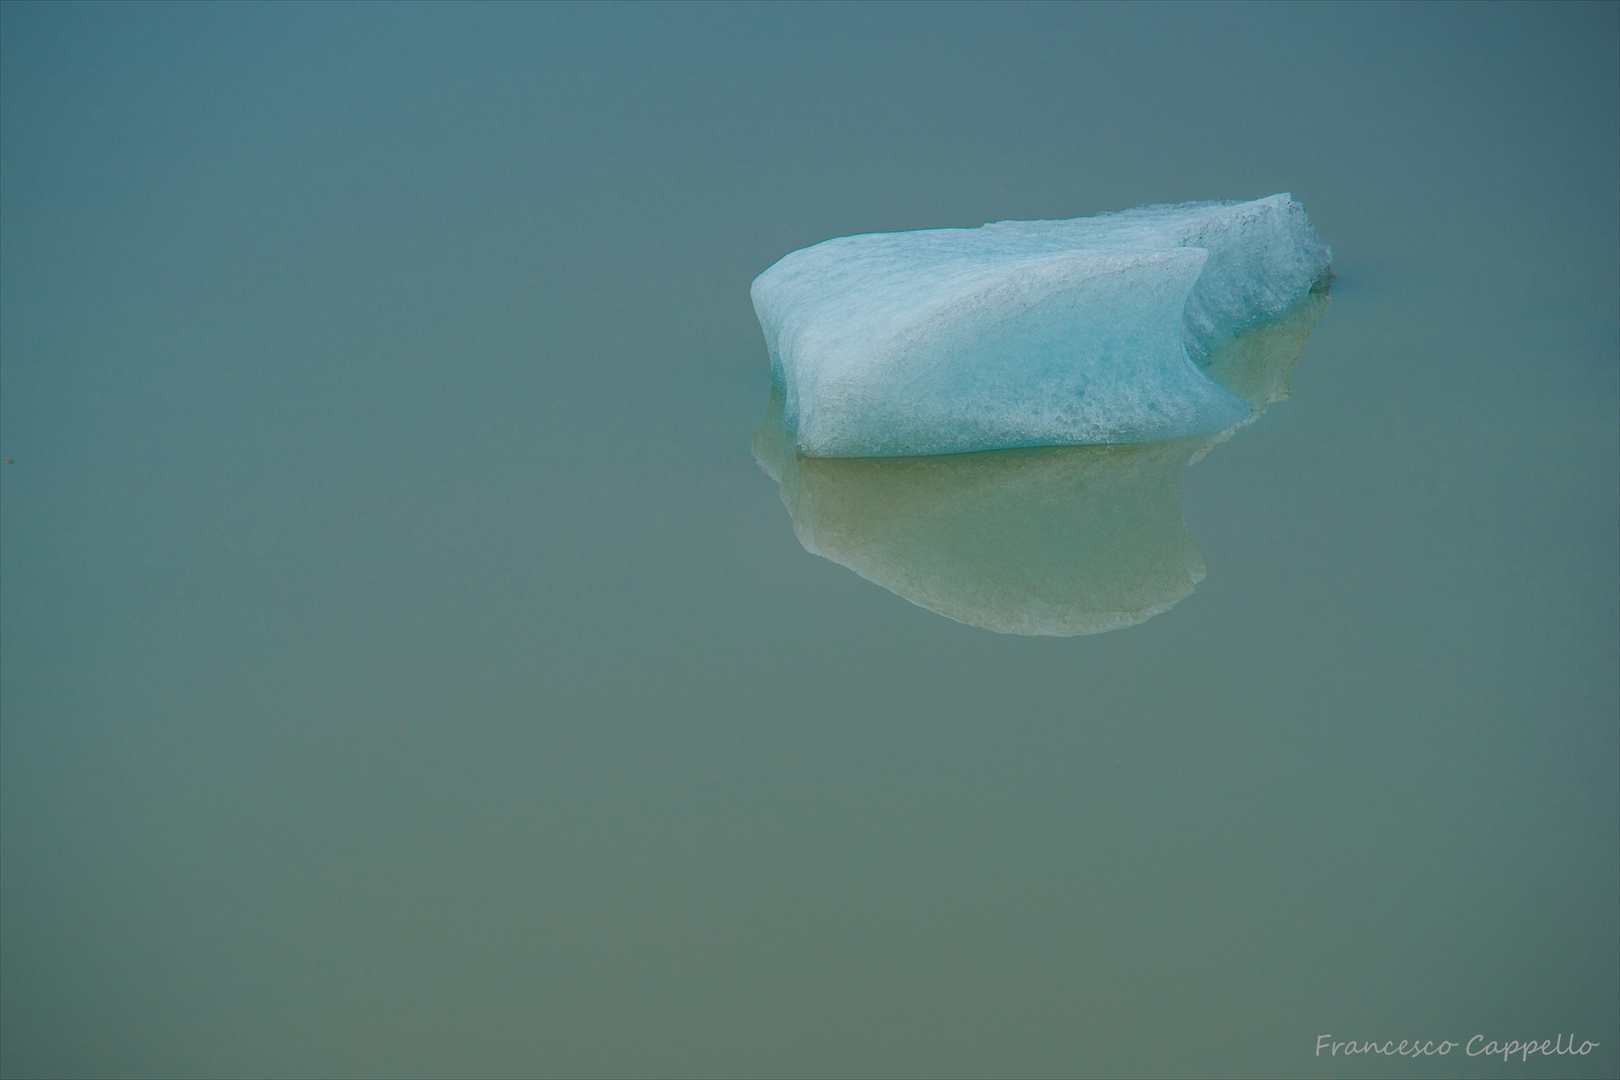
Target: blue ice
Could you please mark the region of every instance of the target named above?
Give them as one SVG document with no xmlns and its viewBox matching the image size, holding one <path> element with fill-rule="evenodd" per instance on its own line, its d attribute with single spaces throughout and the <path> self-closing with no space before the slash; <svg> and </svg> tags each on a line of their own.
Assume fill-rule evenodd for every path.
<svg viewBox="0 0 1620 1080">
<path fill-rule="evenodd" d="M 868 457 L 951 453 L 1014 447 L 1146 442 L 1224 430 L 1248 419 L 1249 406 L 1206 374 L 1202 366 L 1212 352 L 1244 329 L 1287 312 L 1330 276 L 1331 251 L 1289 194 L 1261 199 L 1157 205 L 1072 220 L 992 223 L 977 229 L 944 229 L 841 237 L 788 254 L 759 276 L 750 290 L 771 358 L 773 382 L 784 398 L 783 422 L 803 455 L 830 457 Z"/>
</svg>

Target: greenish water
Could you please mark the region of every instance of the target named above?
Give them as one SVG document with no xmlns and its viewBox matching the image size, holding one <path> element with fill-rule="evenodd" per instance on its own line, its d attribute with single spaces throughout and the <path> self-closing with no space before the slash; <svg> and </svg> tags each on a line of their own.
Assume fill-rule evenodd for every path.
<svg viewBox="0 0 1620 1080">
<path fill-rule="evenodd" d="M 0 458 L 0 669 L 0 1070 L 6 1075 L 1615 1075 L 1620 1064 L 1620 92 L 1616 6 L 562 7 L 33 6 L 0 6 Z M 774 484 L 749 453 L 770 385 L 747 285 L 785 252 L 840 234 L 1091 214 L 1141 203 L 1292 192 L 1333 247 L 1339 282 L 1292 375 L 1292 395 L 1179 478 L 1186 534 L 1208 572 L 1192 594 L 1138 626 L 1075 638 L 1002 635 L 943 618 L 802 549 Z M 1584 1058 L 1318 1058 L 1317 1039 L 1552 1039 L 1598 1042 Z"/>
</svg>

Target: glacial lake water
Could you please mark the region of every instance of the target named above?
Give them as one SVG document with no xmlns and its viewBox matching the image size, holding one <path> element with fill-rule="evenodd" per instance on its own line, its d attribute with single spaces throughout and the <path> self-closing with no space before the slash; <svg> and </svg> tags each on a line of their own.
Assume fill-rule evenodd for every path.
<svg viewBox="0 0 1620 1080">
<path fill-rule="evenodd" d="M 0 6 L 0 884 L 0 1071 L 3 1075 L 1614 1076 L 1620 1068 L 1620 11 L 1617 6 Z M 1049 564 L 1015 547 L 1043 529 L 1065 538 L 1090 474 L 1136 470 L 1120 567 L 1149 549 L 1173 560 L 1166 593 L 1107 602 L 1142 611 L 1204 574 L 1151 619 L 1079 637 L 1002 634 L 942 616 L 807 550 L 752 445 L 769 401 L 768 361 L 747 289 L 782 254 L 838 235 L 1086 215 L 1156 202 L 1293 193 L 1334 250 L 1337 282 L 1290 376 L 1292 395 L 1189 467 L 1163 449 L 954 466 L 988 488 L 1047 483 L 1035 524 L 965 546 L 1031 575 Z M 868 571 L 918 539 L 934 476 L 820 462 L 794 475 L 831 551 L 862 506 L 890 512 Z M 1573 1041 L 1588 1053 L 1486 1057 L 1487 1043 Z M 1418 1058 L 1342 1051 L 1407 1039 L 1455 1047 Z"/>
</svg>

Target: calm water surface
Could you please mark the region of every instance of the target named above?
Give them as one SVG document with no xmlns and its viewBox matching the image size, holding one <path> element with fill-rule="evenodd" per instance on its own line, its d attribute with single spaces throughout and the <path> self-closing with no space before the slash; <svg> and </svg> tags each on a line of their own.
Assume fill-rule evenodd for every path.
<svg viewBox="0 0 1620 1080">
<path fill-rule="evenodd" d="M 1205 7 L 176 7 L 6 4 L 0 15 L 0 458 L 0 825 L 0 1070 L 7 1075 L 1614 1075 L 1620 1068 L 1620 358 L 1620 129 L 1616 5 Z M 841 234 L 1075 216 L 1152 202 L 1294 193 L 1335 251 L 1338 282 L 1293 374 L 1293 396 L 1185 473 L 1180 507 L 1208 576 L 1173 608 L 1139 625 L 1089 637 L 1010 637 L 945 619 L 802 549 L 774 484 L 749 453 L 770 383 L 748 283 L 785 252 Z M 1317 1039 L 1538 1040 L 1573 1035 L 1596 1049 L 1551 1060 L 1318 1058 Z"/>
</svg>

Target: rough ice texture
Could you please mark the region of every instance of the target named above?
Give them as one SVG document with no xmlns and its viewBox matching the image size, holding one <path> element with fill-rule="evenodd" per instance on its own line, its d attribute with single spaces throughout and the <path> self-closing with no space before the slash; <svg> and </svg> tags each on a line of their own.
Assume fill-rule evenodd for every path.
<svg viewBox="0 0 1620 1080">
<path fill-rule="evenodd" d="M 1332 253 L 1288 194 L 1247 202 L 1207 202 L 1143 207 L 1097 217 L 844 237 L 790 253 L 754 280 L 751 294 L 771 356 L 773 382 L 784 396 L 784 422 L 804 455 L 838 457 L 938 454 L 1025 446 L 1144 442 L 1223 430 L 1250 415 L 1243 401 L 1208 377 L 1201 366 L 1215 349 L 1250 325 L 1281 315 L 1327 278 Z"/>
</svg>

